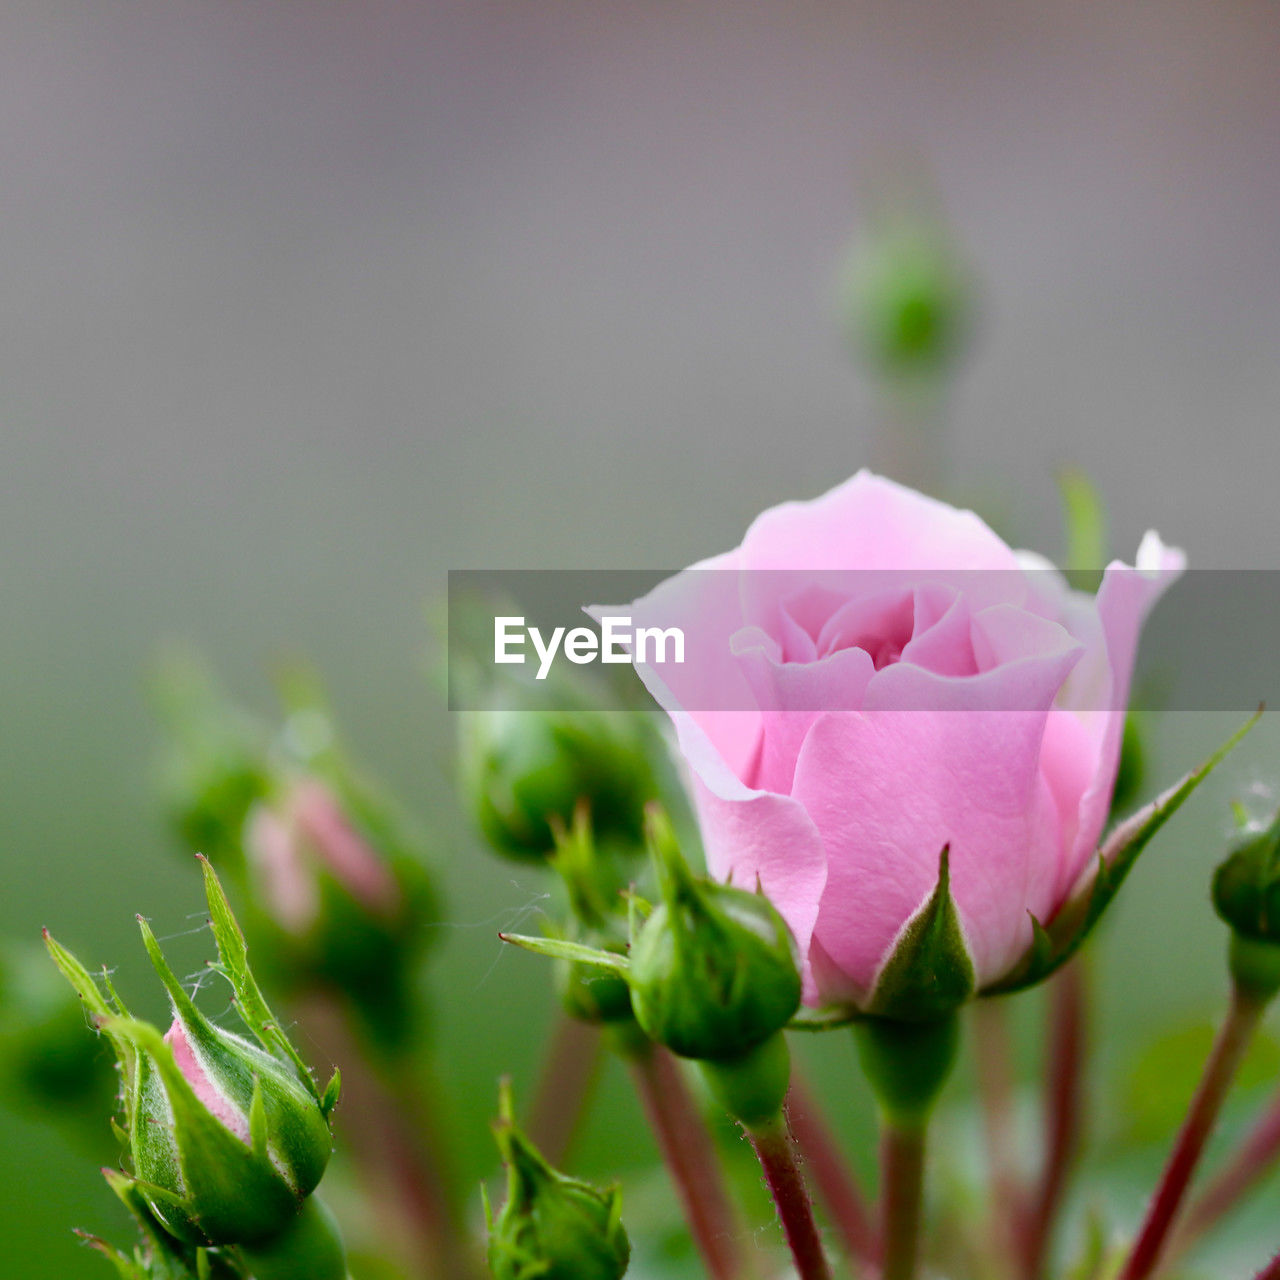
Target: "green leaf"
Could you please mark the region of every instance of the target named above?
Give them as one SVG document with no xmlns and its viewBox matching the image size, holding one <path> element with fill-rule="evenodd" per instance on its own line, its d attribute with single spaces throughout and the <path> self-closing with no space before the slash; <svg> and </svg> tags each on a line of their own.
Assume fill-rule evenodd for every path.
<svg viewBox="0 0 1280 1280">
<path fill-rule="evenodd" d="M 964 939 L 958 912 L 950 891 L 949 845 L 940 852 L 938 882 L 932 895 L 906 925 L 892 953 L 880 972 L 869 1006 L 874 1015 L 914 1021 L 934 1019 L 956 1008 L 973 994 L 977 977 Z"/>
<path fill-rule="evenodd" d="M 537 954 L 616 971 L 624 974 L 629 970 L 630 964 L 628 957 L 619 954 L 560 939 L 499 933 L 501 940 Z"/>
<path fill-rule="evenodd" d="M 1257 723 L 1263 712 L 1262 706 L 1221 746 L 1199 766 L 1185 775 L 1182 780 L 1113 829 L 1097 853 L 1097 871 L 1091 882 L 1069 898 L 1044 931 L 1048 936 L 1048 948 L 1038 934 L 1028 954 L 1009 976 L 984 989 L 983 994 L 1003 994 L 1024 989 L 1042 981 L 1069 960 L 1085 941 L 1119 890 L 1132 867 L 1156 833 Z"/>
</svg>

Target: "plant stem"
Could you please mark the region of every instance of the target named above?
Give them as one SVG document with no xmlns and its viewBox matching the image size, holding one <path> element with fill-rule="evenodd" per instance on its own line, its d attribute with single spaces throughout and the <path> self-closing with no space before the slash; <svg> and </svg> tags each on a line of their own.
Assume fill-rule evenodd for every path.
<svg viewBox="0 0 1280 1280">
<path fill-rule="evenodd" d="M 1022 1239 L 1023 1280 L 1041 1280 L 1044 1270 L 1066 1184 L 1081 1143 L 1083 1111 L 1083 1075 L 1087 1046 L 1087 977 L 1081 957 L 1068 964 L 1050 985 L 1050 1029 L 1046 1076 L 1044 1161 L 1034 1199 L 1024 1220 Z"/>
<path fill-rule="evenodd" d="M 423 1091 L 411 1080 L 406 1066 L 375 1068 L 353 1031 L 341 1000 L 317 992 L 306 1000 L 303 1021 L 326 1057 L 342 1065 L 343 1083 L 337 1130 L 360 1167 L 362 1185 L 381 1221 L 381 1228 L 409 1268 L 409 1274 L 428 1280 L 440 1274 L 467 1279 L 481 1274 L 440 1163 L 440 1143 L 434 1119 L 427 1110 Z"/>
<path fill-rule="evenodd" d="M 869 1206 L 848 1165 L 819 1114 L 814 1097 L 794 1071 L 787 1106 L 787 1117 L 798 1148 L 812 1175 L 817 1190 L 843 1241 L 850 1258 L 873 1268 L 879 1267 L 880 1251 L 876 1229 Z"/>
<path fill-rule="evenodd" d="M 923 1201 L 923 1186 L 926 1121 L 886 1118 L 883 1123 L 881 1150 L 882 1183 L 881 1190 L 883 1266 L 882 1280 L 915 1280 L 918 1270 Z"/>
<path fill-rule="evenodd" d="M 528 1125 L 529 1136 L 550 1164 L 558 1167 L 569 1149 L 577 1130 L 597 1076 L 601 1058 L 600 1034 L 596 1027 L 562 1013 L 558 1017 L 542 1067 Z"/>
<path fill-rule="evenodd" d="M 779 1116 L 772 1122 L 748 1128 L 747 1132 L 760 1163 L 793 1257 L 799 1280 L 830 1280 L 831 1274 L 813 1216 L 811 1203 L 796 1156 L 793 1140 L 783 1117 Z"/>
<path fill-rule="evenodd" d="M 736 1223 L 725 1189 L 716 1153 L 702 1116 L 698 1112 L 680 1070 L 669 1053 L 647 1041 L 628 1042 L 624 1050 L 632 1069 L 637 1091 L 682 1204 L 693 1239 L 712 1280 L 740 1280 L 743 1266 L 736 1236 Z"/>
<path fill-rule="evenodd" d="M 1280 1094 L 1277 1094 L 1245 1140 L 1202 1194 L 1190 1206 L 1169 1247 L 1169 1254 L 1180 1256 L 1208 1231 L 1273 1169 L 1280 1155 Z"/>
<path fill-rule="evenodd" d="M 1005 1003 L 997 998 L 978 1000 L 973 1007 L 974 1034 L 973 1038 L 990 1189 L 990 1233 L 994 1256 L 992 1266 L 1009 1263 L 1018 1255 L 1026 1214 L 1026 1196 L 1018 1175 L 1014 1111 L 1015 1089 L 1012 1067 L 1013 1053 Z M 1000 1273 L 1008 1273 L 1005 1265 Z"/>
<path fill-rule="evenodd" d="M 1238 1067 L 1266 1004 L 1247 995 L 1237 987 L 1233 992 L 1230 1012 L 1218 1035 L 1187 1116 L 1133 1249 L 1119 1280 L 1145 1280 L 1154 1272 L 1160 1253 Z"/>
<path fill-rule="evenodd" d="M 1264 1269 L 1257 1274 L 1256 1280 L 1280 1280 L 1280 1253 L 1278 1253 Z"/>
</svg>

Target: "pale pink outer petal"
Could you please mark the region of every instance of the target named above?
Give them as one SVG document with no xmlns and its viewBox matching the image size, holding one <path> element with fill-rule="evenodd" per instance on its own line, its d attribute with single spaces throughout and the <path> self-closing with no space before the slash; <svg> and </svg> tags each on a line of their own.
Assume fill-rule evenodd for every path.
<svg viewBox="0 0 1280 1280">
<path fill-rule="evenodd" d="M 741 548 L 741 568 L 749 571 L 772 570 L 1017 570 L 1016 554 L 974 512 L 957 509 L 863 469 L 849 479 L 814 500 L 782 503 L 761 513 L 750 526 Z"/>
<path fill-rule="evenodd" d="M 1126 710 L 1141 628 L 1150 610 L 1183 571 L 1187 562 L 1182 550 L 1165 546 L 1155 531 L 1146 532 L 1132 566 L 1113 560 L 1105 570 L 1096 605 L 1102 640 L 1081 662 L 1081 674 L 1091 678 L 1079 684 L 1069 681 L 1066 693 L 1075 699 L 1076 715 L 1089 741 L 1090 777 L 1081 795 L 1074 840 L 1058 886 L 1059 904 L 1082 875 L 1092 874 L 1093 857 L 1109 811 L 1118 765 Z"/>
<path fill-rule="evenodd" d="M 1057 628 L 1057 646 L 974 677 L 949 679 L 903 664 L 881 670 L 869 688 L 864 713 L 829 713 L 814 724 L 800 753 L 793 794 L 818 826 L 827 855 L 828 875 L 815 932 L 818 977 L 830 985 L 822 996 L 865 998 L 901 929 L 934 890 L 942 845 L 951 845 L 952 890 L 980 985 L 1002 975 L 1029 943 L 1028 886 L 1035 878 L 1053 878 L 1060 856 L 1057 810 L 1039 768 L 1040 746 L 1052 701 L 1081 650 Z M 935 710 L 898 710 L 894 707 L 931 707 Z"/>
<path fill-rule="evenodd" d="M 752 890 L 758 882 L 788 924 L 802 957 L 806 955 L 826 876 L 825 856 L 815 826 L 801 807 L 788 797 L 752 788 L 743 780 L 756 773 L 763 723 L 747 679 L 731 653 L 731 637 L 743 626 L 738 593 L 737 551 L 698 564 L 658 586 L 648 595 L 624 607 L 590 606 L 590 616 L 630 614 L 634 626 L 682 626 L 686 632 L 685 664 L 636 664 L 636 670 L 650 692 L 671 718 L 681 754 L 688 767 L 710 874 Z"/>
</svg>

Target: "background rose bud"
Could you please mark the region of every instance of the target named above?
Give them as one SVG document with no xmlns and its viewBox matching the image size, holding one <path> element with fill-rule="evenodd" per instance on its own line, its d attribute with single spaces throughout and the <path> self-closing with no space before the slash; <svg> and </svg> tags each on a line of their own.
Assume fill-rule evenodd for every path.
<svg viewBox="0 0 1280 1280">
<path fill-rule="evenodd" d="M 637 626 L 683 626 L 688 654 L 684 665 L 637 670 L 671 717 L 692 782 L 711 873 L 739 884 L 759 884 L 783 913 L 805 956 L 806 1001 L 869 1004 L 902 929 L 938 888 L 940 848 L 950 850 L 950 893 L 978 991 L 1009 973 L 1032 944 L 1032 916 L 1047 925 L 1091 866 L 1116 777 L 1129 685 L 1142 620 L 1184 562 L 1149 532 L 1132 567 L 1112 561 L 1095 597 L 1072 591 L 1048 563 L 1010 550 L 979 518 L 862 471 L 814 502 L 784 504 L 758 516 L 739 547 L 668 581 L 627 608 Z"/>
<path fill-rule="evenodd" d="M 558 710 L 501 706 L 464 713 L 460 720 L 460 773 L 464 800 L 483 836 L 497 852 L 517 858 L 540 860 L 554 847 L 553 823 L 569 824 L 580 801 L 588 802 L 594 831 L 600 843 L 616 842 L 635 850 L 642 846 L 643 807 L 657 792 L 642 718 L 589 709 Z"/>
</svg>

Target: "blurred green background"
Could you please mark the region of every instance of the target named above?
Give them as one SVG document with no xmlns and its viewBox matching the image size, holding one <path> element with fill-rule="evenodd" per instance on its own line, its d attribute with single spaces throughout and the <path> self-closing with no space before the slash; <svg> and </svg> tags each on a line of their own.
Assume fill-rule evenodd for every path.
<svg viewBox="0 0 1280 1280">
<path fill-rule="evenodd" d="M 501 953 L 497 928 L 530 922 L 544 884 L 483 854 L 455 811 L 448 712 L 429 677 L 429 626 L 448 567 L 675 567 L 731 546 L 763 505 L 820 492 L 877 455 L 879 401 L 845 350 L 834 305 L 836 269 L 881 174 L 903 164 L 927 169 L 981 286 L 977 340 L 949 403 L 935 467 L 1017 544 L 1060 550 L 1054 468 L 1072 462 L 1097 481 L 1122 555 L 1153 525 L 1201 567 L 1274 567 L 1280 545 L 1273 490 L 1280 459 L 1277 12 L 1262 0 L 1153 6 L 838 4 L 306 3 L 96 6 L 12 0 L 0 5 L 0 273 L 0 654 L 0 933 L 33 939 L 46 924 L 90 962 L 110 962 L 145 1013 L 161 1014 L 131 917 L 145 911 L 163 937 L 199 925 L 199 877 L 167 844 L 151 785 L 157 741 L 143 687 L 160 641 L 177 636 L 202 646 L 230 690 L 267 711 L 271 666 L 301 652 L 322 670 L 352 750 L 434 830 L 451 916 L 430 972 L 449 1107 L 472 1184 L 495 1167 L 487 1128 L 501 1071 L 529 1093 L 552 995 L 536 960 Z M 1221 934 L 1207 906 L 1207 875 L 1227 836 L 1229 798 L 1273 788 L 1280 771 L 1280 730 L 1265 723 L 1155 846 L 1126 891 L 1099 947 L 1101 1138 L 1125 1132 L 1124 1078 L 1152 1035 L 1214 1014 L 1224 987 Z M 88 1154 L 33 1116 L 0 1111 L 0 1227 L 8 1274 L 73 1279 L 105 1271 L 69 1233 L 73 1225 L 125 1238 L 127 1231 Z M 612 1069 L 574 1167 L 592 1176 L 633 1175 L 642 1219 L 653 1152 L 621 1075 Z M 862 1166 L 870 1163 L 867 1103 L 842 1036 L 807 1046 Z M 1197 760 L 1241 717 L 1182 713 L 1160 720 L 1151 773 L 1161 781 Z M 1121 1156 L 1100 1144 L 1094 1193 L 1132 1221 L 1160 1143 Z M 1211 1257 L 1243 1274 L 1266 1251 L 1276 1187 Z M 1020 1023 L 1028 1068 L 1039 1036 L 1033 996 Z"/>
</svg>

